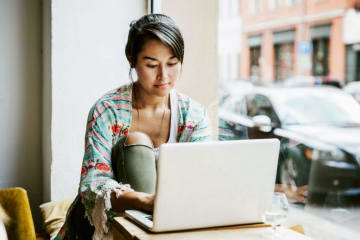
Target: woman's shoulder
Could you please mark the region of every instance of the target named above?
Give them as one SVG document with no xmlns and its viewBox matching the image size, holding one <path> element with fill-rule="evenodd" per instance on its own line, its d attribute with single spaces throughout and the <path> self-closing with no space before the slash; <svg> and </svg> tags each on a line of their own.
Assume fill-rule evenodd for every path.
<svg viewBox="0 0 360 240">
<path fill-rule="evenodd" d="M 198 110 L 204 109 L 204 107 L 202 104 L 188 96 L 182 93 L 175 90 L 176 98 L 177 96 L 177 101 L 179 105 L 180 108 L 186 111 L 191 110 L 197 109 Z"/>
<path fill-rule="evenodd" d="M 179 119 L 178 136 L 178 142 L 201 141 L 206 141 L 211 139 L 211 132 L 209 122 L 207 116 L 205 107 L 203 105 L 184 94 L 176 92 L 179 108 L 180 115 Z"/>
<path fill-rule="evenodd" d="M 127 108 L 132 105 L 131 104 L 131 84 L 125 84 L 115 89 L 111 90 L 107 92 L 94 103 L 92 107 L 93 109 L 110 108 L 114 107 L 118 108 L 122 108 L 123 107 Z"/>
<path fill-rule="evenodd" d="M 126 102 L 130 102 L 131 100 L 131 83 L 129 84 L 125 84 L 115 89 L 113 89 L 107 92 L 100 98 L 96 101 L 95 105 L 98 104 L 100 104 L 104 102 L 109 102 L 109 103 L 113 102 L 115 103 L 121 101 Z"/>
<path fill-rule="evenodd" d="M 188 96 L 184 94 L 177 91 L 175 91 L 179 108 L 182 120 L 183 119 L 190 119 L 194 121 L 200 121 L 204 118 L 205 114 L 205 108 L 202 104 Z"/>
<path fill-rule="evenodd" d="M 101 117 L 105 119 L 115 119 L 120 118 L 124 120 L 127 120 L 129 113 L 131 109 L 131 84 L 125 84 L 115 89 L 111 90 L 106 93 L 95 102 L 92 106 L 89 113 L 89 120 L 92 119 Z"/>
</svg>

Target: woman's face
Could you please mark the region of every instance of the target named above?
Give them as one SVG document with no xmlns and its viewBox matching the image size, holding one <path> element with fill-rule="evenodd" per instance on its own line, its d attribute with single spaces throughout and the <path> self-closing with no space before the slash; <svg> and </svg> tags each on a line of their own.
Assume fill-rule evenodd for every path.
<svg viewBox="0 0 360 240">
<path fill-rule="evenodd" d="M 138 54 L 137 58 L 137 62 L 135 67 L 138 77 L 138 81 L 142 89 L 148 94 L 160 97 L 166 96 L 174 86 L 177 79 L 179 78 L 181 70 L 181 63 L 175 56 L 170 48 L 158 40 L 148 40 L 144 45 L 142 51 Z"/>
</svg>

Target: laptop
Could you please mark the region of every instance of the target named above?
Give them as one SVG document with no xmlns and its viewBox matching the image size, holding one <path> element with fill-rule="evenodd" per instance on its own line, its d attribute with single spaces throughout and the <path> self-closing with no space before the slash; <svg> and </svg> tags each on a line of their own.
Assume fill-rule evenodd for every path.
<svg viewBox="0 0 360 240">
<path fill-rule="evenodd" d="M 259 140 L 246 140 L 215 142 L 181 143 L 171 143 L 161 145 L 160 149 L 157 172 L 156 196 L 154 202 L 153 216 L 133 209 L 125 211 L 126 216 L 152 232 L 162 232 L 222 226 L 258 223 L 262 222 L 262 216 L 271 203 L 274 190 L 280 142 L 276 139 L 263 139 Z"/>
</svg>

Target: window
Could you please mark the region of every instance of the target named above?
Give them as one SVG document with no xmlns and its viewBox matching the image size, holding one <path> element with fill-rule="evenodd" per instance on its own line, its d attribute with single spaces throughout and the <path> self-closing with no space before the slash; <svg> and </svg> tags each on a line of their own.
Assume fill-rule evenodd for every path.
<svg viewBox="0 0 360 240">
<path fill-rule="evenodd" d="M 250 48 L 250 60 L 249 58 L 250 63 L 249 67 L 250 77 L 251 78 L 253 82 L 255 82 L 259 80 L 261 75 L 260 68 L 261 48 L 262 40 L 262 36 L 260 35 L 252 35 L 248 37 L 248 44 Z"/>
<path fill-rule="evenodd" d="M 293 76 L 294 70 L 294 48 L 295 34 L 295 30 L 290 30 L 286 31 L 276 32 L 273 35 L 274 48 L 275 56 L 275 81 L 282 81 Z"/>
<path fill-rule="evenodd" d="M 313 66 L 312 71 L 314 76 L 328 76 L 329 74 L 329 40 L 330 36 L 331 26 L 330 24 L 326 24 L 322 25 L 318 25 L 312 26 L 310 30 L 311 34 L 312 41 L 313 47 Z"/>
<path fill-rule="evenodd" d="M 329 53 L 329 40 L 328 38 L 325 38 L 321 39 L 314 39 L 313 42 L 313 75 L 316 76 L 325 76 L 329 75 L 329 65 L 328 63 L 329 61 L 328 57 Z"/>
<path fill-rule="evenodd" d="M 348 222 L 339 222 L 331 216 L 341 208 L 348 216 L 358 213 L 350 207 L 360 207 L 360 194 L 359 190 L 353 195 L 353 189 L 359 189 L 359 164 L 360 154 L 357 150 L 360 145 L 360 139 L 353 133 L 360 128 L 359 117 L 352 118 L 339 109 L 349 107 L 352 113 L 360 114 L 360 105 L 356 102 L 357 96 L 353 93 L 359 86 L 360 82 L 360 37 L 359 33 L 360 19 L 360 11 L 356 10 L 355 3 L 360 0 L 343 1 L 307 0 L 239 0 L 242 33 L 241 37 L 242 43 L 233 40 L 234 46 L 240 47 L 239 72 L 241 81 L 236 82 L 240 85 L 230 84 L 226 85 L 228 91 L 226 97 L 246 98 L 246 111 L 239 111 L 241 104 L 232 103 L 231 111 L 240 117 L 233 117 L 234 135 L 240 136 L 235 130 L 245 126 L 248 138 L 276 138 L 280 140 L 280 148 L 277 183 L 283 184 L 293 189 L 304 189 L 303 185 L 309 185 L 306 203 L 306 212 L 328 220 L 336 227 L 345 228 L 358 235 L 360 230 Z M 313 231 L 319 231 L 319 235 L 314 234 L 309 237 L 316 239 L 342 238 L 340 231 L 335 230 L 328 234 L 319 227 Z M 224 116 L 219 115 L 219 125 L 227 121 Z M 345 88 L 325 87 L 320 85 L 341 86 L 349 85 Z M 240 82 L 247 82 L 250 87 L 244 87 Z M 311 224 L 301 223 L 307 227 L 312 228 Z M 220 103 L 219 109 L 225 111 Z M 226 63 L 227 68 L 232 64 Z M 228 69 L 228 76 L 232 70 Z M 344 138 L 349 139 L 345 143 Z M 347 236 L 346 239 L 354 239 Z"/>
<path fill-rule="evenodd" d="M 280 8 L 281 6 L 281 0 L 270 0 L 268 1 L 269 7 L 270 10 L 275 10 Z"/>
<path fill-rule="evenodd" d="M 248 1 L 249 5 L 249 11 L 251 15 L 255 15 L 259 13 L 260 11 L 260 0 L 251 0 L 253 1 Z"/>
<path fill-rule="evenodd" d="M 295 5 L 299 3 L 299 0 L 286 0 L 287 6 L 289 6 L 290 7 Z"/>
<path fill-rule="evenodd" d="M 250 77 L 255 80 L 256 80 L 260 78 L 260 63 L 261 47 L 259 46 L 255 46 L 250 48 Z"/>
<path fill-rule="evenodd" d="M 276 81 L 280 81 L 284 80 L 293 76 L 294 62 L 294 44 L 292 43 L 281 43 L 275 45 L 275 79 Z"/>
</svg>

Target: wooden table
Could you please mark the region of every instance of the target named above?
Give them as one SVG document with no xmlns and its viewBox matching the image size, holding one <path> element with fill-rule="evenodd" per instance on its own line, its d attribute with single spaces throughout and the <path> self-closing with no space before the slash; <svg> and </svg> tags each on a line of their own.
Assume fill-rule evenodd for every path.
<svg viewBox="0 0 360 240">
<path fill-rule="evenodd" d="M 247 225 L 224 227 L 211 228 L 195 230 L 166 233 L 151 233 L 143 229 L 131 221 L 121 215 L 120 217 L 114 217 L 113 232 L 115 240 L 170 240 L 200 240 L 204 239 L 209 240 L 235 240 L 244 239 L 253 240 L 264 239 L 264 236 L 272 231 L 270 227 L 262 224 L 254 225 Z M 282 239 L 297 240 L 309 240 L 309 238 L 295 231 L 283 227 L 279 227 L 278 230 L 280 234 L 285 238 Z"/>
</svg>

